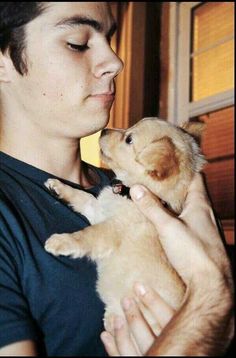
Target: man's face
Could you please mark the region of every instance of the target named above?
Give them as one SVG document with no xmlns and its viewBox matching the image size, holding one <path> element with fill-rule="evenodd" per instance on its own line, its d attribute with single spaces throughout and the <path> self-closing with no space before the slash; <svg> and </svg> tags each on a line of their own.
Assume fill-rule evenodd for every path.
<svg viewBox="0 0 236 358">
<path fill-rule="evenodd" d="M 82 137 L 95 132 L 107 125 L 111 106 L 114 99 L 114 78 L 122 70 L 122 63 L 112 50 L 109 43 L 114 27 L 114 20 L 107 4 L 100 2 L 49 2 L 44 13 L 26 25 L 26 59 L 28 67 L 28 73 L 22 77 L 13 68 L 9 85 L 12 97 L 16 101 L 20 111 L 38 126 L 47 131 L 50 135 L 74 137 Z"/>
</svg>

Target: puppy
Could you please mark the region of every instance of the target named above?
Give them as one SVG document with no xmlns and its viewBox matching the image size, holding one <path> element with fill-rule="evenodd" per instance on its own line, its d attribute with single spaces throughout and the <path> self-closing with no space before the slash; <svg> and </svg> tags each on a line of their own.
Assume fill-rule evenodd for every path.
<svg viewBox="0 0 236 358">
<path fill-rule="evenodd" d="M 170 264 L 157 237 L 157 233 L 152 223 L 147 220 L 132 201 L 126 197 L 115 194 L 111 187 L 105 187 L 97 198 L 86 192 L 74 189 L 54 179 L 49 179 L 46 183 L 47 187 L 57 193 L 59 197 L 67 202 L 76 211 L 87 217 L 92 225 L 74 234 L 55 234 L 46 241 L 45 249 L 54 255 L 65 255 L 75 258 L 88 257 L 96 262 L 98 272 L 97 291 L 105 304 L 105 328 L 110 329 L 109 317 L 113 314 L 123 315 L 120 303 L 122 297 L 132 295 L 135 281 L 142 282 L 153 288 L 175 309 L 180 307 L 185 291 L 185 285 Z M 130 187 L 134 184 L 143 184 L 162 200 L 177 215 L 181 213 L 189 185 L 195 172 L 199 172 L 203 167 L 205 160 L 195 139 L 200 139 L 203 124 L 190 122 L 179 128 L 165 121 L 155 118 L 145 118 L 127 130 L 107 129 L 103 130 L 100 139 L 101 156 L 103 161 L 114 171 L 116 175 L 125 185 Z M 150 321 L 150 317 L 143 307 L 143 314 Z M 158 334 L 157 330 L 153 327 L 154 332 Z"/>
</svg>

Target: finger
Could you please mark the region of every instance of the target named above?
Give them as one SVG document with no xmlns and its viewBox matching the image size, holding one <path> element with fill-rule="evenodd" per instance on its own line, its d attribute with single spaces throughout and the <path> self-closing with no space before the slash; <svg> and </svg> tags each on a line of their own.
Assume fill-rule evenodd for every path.
<svg viewBox="0 0 236 358">
<path fill-rule="evenodd" d="M 134 286 L 134 289 L 136 293 L 141 301 L 158 323 L 160 326 L 162 330 L 172 318 L 175 313 L 175 310 L 168 304 L 162 298 L 157 292 L 146 286 L 140 283 L 136 283 Z"/>
<path fill-rule="evenodd" d="M 204 245 L 206 249 L 208 254 L 222 272 L 225 272 L 227 276 L 230 271 L 230 263 L 226 253 L 222 238 L 222 234 L 216 222 L 216 219 L 208 197 L 203 177 L 200 173 L 196 173 L 191 183 L 188 193 L 186 201 L 186 208 L 181 215 L 184 220 L 195 232 L 201 240 Z M 191 214 L 194 212 L 194 215 Z"/>
<path fill-rule="evenodd" d="M 198 172 L 194 177 L 189 188 L 184 208 L 180 216 L 179 216 L 198 236 L 198 237 L 203 239 L 202 241 L 215 248 L 216 245 L 218 244 L 220 250 L 222 250 L 223 246 L 222 242 L 216 222 L 216 220 L 206 192 L 202 176 Z M 201 222 L 201 225 L 198 223 Z"/>
<path fill-rule="evenodd" d="M 160 235 L 164 234 L 165 235 L 169 227 L 178 222 L 163 206 L 159 200 L 148 190 L 144 186 L 140 185 L 133 185 L 130 190 L 130 194 L 132 199 L 138 207 L 139 209 L 148 219 L 152 221 Z"/>
<path fill-rule="evenodd" d="M 195 173 L 193 178 L 190 184 L 188 191 L 189 194 L 193 193 L 198 192 L 203 195 L 207 196 L 207 194 L 203 179 L 202 175 L 199 173 Z"/>
<path fill-rule="evenodd" d="M 118 356 L 120 355 L 118 349 L 117 349 L 114 337 L 109 333 L 109 332 L 105 331 L 101 333 L 100 337 L 105 347 L 106 351 L 107 352 L 109 356 Z"/>
<path fill-rule="evenodd" d="M 207 213 L 206 217 L 209 218 L 209 214 L 215 224 L 215 220 L 208 196 L 204 184 L 203 179 L 200 173 L 196 173 L 188 189 L 188 191 L 183 210 L 180 216 L 181 217 L 186 219 L 190 218 L 190 219 L 197 216 L 196 213 Z M 194 211 L 195 215 L 191 215 Z"/>
<path fill-rule="evenodd" d="M 138 348 L 134 343 L 134 341 L 131 336 L 127 324 L 123 318 L 119 316 L 116 316 L 114 320 L 114 336 L 117 348 L 120 353 L 121 356 L 134 356 L 141 355 L 138 349 L 136 348 Z"/>
<path fill-rule="evenodd" d="M 154 336 L 150 328 L 139 309 L 136 303 L 133 299 L 127 297 L 122 300 L 122 306 L 124 310 L 129 327 L 130 331 L 131 331 L 132 335 L 137 343 L 139 349 L 142 354 L 146 353 L 153 343 L 154 341 Z"/>
</svg>

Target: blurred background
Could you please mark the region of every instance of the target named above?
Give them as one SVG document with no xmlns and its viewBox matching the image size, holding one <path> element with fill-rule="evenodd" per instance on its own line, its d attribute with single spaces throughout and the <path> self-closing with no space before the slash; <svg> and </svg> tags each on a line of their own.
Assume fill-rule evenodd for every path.
<svg viewBox="0 0 236 358">
<path fill-rule="evenodd" d="M 198 118 L 207 124 L 202 141 L 202 149 L 207 158 L 208 163 L 204 171 L 206 176 L 207 184 L 214 208 L 222 223 L 227 243 L 231 245 L 234 243 L 234 2 L 110 2 L 113 14 L 118 26 L 118 30 L 112 41 L 113 50 L 121 57 L 125 65 L 123 73 L 119 75 L 116 81 L 117 92 L 109 123 L 109 127 L 127 128 L 146 116 L 157 116 L 177 125 L 185 121 Z M 83 159 L 97 166 L 104 165 L 100 162 L 98 143 L 99 132 L 92 136 L 82 140 L 82 155 Z"/>
</svg>

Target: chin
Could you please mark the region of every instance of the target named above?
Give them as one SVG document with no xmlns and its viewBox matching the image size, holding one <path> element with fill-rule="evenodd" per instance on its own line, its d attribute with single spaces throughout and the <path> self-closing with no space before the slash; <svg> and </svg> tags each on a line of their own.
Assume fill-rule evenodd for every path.
<svg viewBox="0 0 236 358">
<path fill-rule="evenodd" d="M 108 111 L 104 111 L 98 112 L 96 113 L 91 116 L 91 127 L 94 128 L 94 132 L 100 131 L 101 130 L 105 128 L 108 124 L 110 116 L 110 109 L 109 111 L 107 110 Z"/>
<path fill-rule="evenodd" d="M 86 123 L 80 121 L 78 131 L 80 133 L 79 137 L 84 137 L 89 136 L 100 131 L 106 127 L 109 121 L 109 113 L 104 114 L 98 113 L 99 114 L 95 114 L 88 116 L 88 115 L 84 118 L 86 118 Z M 75 130 L 74 133 L 76 132 Z"/>
</svg>

